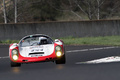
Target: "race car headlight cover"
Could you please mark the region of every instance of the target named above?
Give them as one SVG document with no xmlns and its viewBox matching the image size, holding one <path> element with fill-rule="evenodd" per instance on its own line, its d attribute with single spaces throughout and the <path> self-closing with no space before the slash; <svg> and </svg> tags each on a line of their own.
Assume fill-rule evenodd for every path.
<svg viewBox="0 0 120 80">
<path fill-rule="evenodd" d="M 56 55 L 57 57 L 61 57 L 62 55 L 62 50 L 61 46 L 56 46 L 55 49 Z"/>
<path fill-rule="evenodd" d="M 12 52 L 12 59 L 15 61 L 19 60 L 18 59 L 18 50 L 17 49 L 13 49 Z"/>
</svg>

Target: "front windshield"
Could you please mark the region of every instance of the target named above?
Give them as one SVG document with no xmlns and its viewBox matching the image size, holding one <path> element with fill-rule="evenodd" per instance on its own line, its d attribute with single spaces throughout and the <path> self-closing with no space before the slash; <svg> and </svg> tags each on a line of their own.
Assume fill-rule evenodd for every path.
<svg viewBox="0 0 120 80">
<path fill-rule="evenodd" d="M 31 36 L 25 37 L 25 38 L 21 40 L 19 46 L 20 44 L 20 47 L 32 46 L 41 45 L 52 44 L 53 43 L 52 39 L 46 36 L 43 36 L 39 35 L 41 36 L 36 35 L 35 36 Z"/>
</svg>

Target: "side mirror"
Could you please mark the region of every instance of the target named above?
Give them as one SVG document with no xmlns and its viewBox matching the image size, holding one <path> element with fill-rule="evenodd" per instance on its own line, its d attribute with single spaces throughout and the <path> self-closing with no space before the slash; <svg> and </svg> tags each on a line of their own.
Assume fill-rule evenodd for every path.
<svg viewBox="0 0 120 80">
<path fill-rule="evenodd" d="M 17 43 L 13 43 L 13 46 L 18 46 L 18 44 Z"/>
<path fill-rule="evenodd" d="M 55 42 L 59 42 L 59 39 L 55 39 Z"/>
<path fill-rule="evenodd" d="M 59 45 L 62 45 L 63 43 L 61 40 L 57 39 L 55 39 L 55 43 Z"/>
</svg>

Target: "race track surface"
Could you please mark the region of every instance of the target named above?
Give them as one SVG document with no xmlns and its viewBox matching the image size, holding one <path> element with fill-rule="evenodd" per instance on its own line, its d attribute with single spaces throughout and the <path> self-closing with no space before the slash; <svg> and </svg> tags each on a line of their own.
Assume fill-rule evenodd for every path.
<svg viewBox="0 0 120 80">
<path fill-rule="evenodd" d="M 0 45 L 0 80 L 120 80 L 120 62 L 105 63 L 95 64 L 86 64 L 81 62 L 91 61 L 89 60 L 91 60 L 103 58 L 113 56 L 119 56 L 120 54 L 120 49 L 119 47 L 103 46 L 66 46 L 66 60 L 67 60 L 66 64 L 60 65 L 56 65 L 55 63 L 51 62 L 34 63 L 28 64 L 22 64 L 21 67 L 17 67 L 11 68 L 10 65 L 10 61 L 8 57 L 8 51 L 9 53 L 8 45 Z M 79 62 L 81 64 L 75 64 Z"/>
</svg>

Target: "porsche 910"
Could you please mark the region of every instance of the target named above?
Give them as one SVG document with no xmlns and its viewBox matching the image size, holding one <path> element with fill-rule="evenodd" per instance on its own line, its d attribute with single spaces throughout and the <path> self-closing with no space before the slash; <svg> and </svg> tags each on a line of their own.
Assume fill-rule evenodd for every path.
<svg viewBox="0 0 120 80">
<path fill-rule="evenodd" d="M 64 64 L 66 63 L 65 54 L 65 49 L 64 44 L 62 40 L 56 39 L 53 41 L 52 38 L 49 37 L 49 36 L 41 34 L 35 34 L 33 35 L 29 35 L 22 38 L 19 42 L 20 43 L 16 43 L 10 44 L 9 49 L 9 55 L 11 63 L 10 62 L 12 68 L 13 67 L 19 67 L 22 65 L 20 64 L 27 63 L 38 62 L 51 61 L 56 63 L 57 64 Z"/>
</svg>

